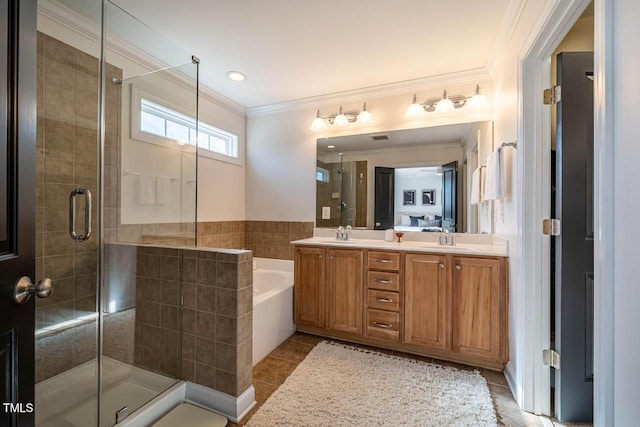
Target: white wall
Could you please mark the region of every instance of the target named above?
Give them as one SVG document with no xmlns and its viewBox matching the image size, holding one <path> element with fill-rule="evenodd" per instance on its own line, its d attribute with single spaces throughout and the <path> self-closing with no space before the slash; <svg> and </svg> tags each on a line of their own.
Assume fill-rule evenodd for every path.
<svg viewBox="0 0 640 427">
<path fill-rule="evenodd" d="M 640 50 L 637 45 L 640 38 L 640 6 L 636 0 L 620 0 L 613 2 L 613 75 L 614 87 L 606 90 L 613 90 L 613 148 L 614 192 L 613 196 L 614 216 L 613 220 L 614 228 L 613 253 L 608 254 L 608 259 L 613 261 L 614 283 L 602 286 L 614 286 L 614 361 L 614 394 L 611 400 L 614 405 L 614 420 L 616 426 L 636 426 L 640 417 L 640 365 L 638 357 L 640 353 L 640 335 L 637 330 L 640 323 L 640 281 L 638 273 L 637 243 L 640 239 L 640 200 L 637 183 L 638 160 L 640 156 L 640 145 L 637 138 L 640 133 L 640 107 L 638 103 L 640 88 L 637 72 L 640 67 Z"/>
<path fill-rule="evenodd" d="M 411 101 L 413 92 L 365 99 L 339 99 L 320 105 L 305 105 L 294 110 L 254 115 L 250 114 L 247 124 L 247 137 L 249 142 L 247 149 L 246 216 L 251 220 L 296 221 L 315 221 L 315 188 L 316 142 L 318 138 L 345 135 L 434 126 L 457 123 L 491 120 L 492 114 L 491 107 L 477 112 L 462 109 L 445 115 L 430 114 L 419 120 L 407 120 L 403 117 Z M 370 126 L 352 125 L 343 130 L 329 130 L 317 133 L 308 129 L 318 107 L 325 116 L 337 111 L 341 104 L 345 111 L 361 109 L 363 100 L 367 102 L 367 108 L 373 115 L 374 121 Z M 446 86 L 449 94 L 473 94 L 476 82 Z M 418 91 L 418 97 L 422 100 L 441 97 L 442 85 L 435 88 Z M 479 82 L 490 100 L 492 95 L 490 81 Z"/>
<path fill-rule="evenodd" d="M 506 199 L 494 202 L 494 230 L 496 234 L 508 240 L 510 257 L 509 264 L 509 360 L 506 369 L 506 374 L 511 380 L 515 399 L 519 404 L 523 404 L 524 364 L 532 362 L 533 355 L 524 354 L 524 343 L 527 338 L 524 332 L 525 322 L 533 320 L 525 318 L 525 308 L 526 302 L 523 297 L 525 288 L 535 285 L 531 283 L 519 283 L 517 267 L 519 261 L 518 256 L 518 203 L 521 196 L 517 191 L 518 175 L 517 152 L 512 148 L 505 148 Z M 545 1 L 525 1 L 504 46 L 498 46 L 498 55 L 495 60 L 495 98 L 494 145 L 498 145 L 504 142 L 517 141 L 519 125 L 522 119 L 520 112 L 520 95 L 518 91 L 518 81 L 523 47 L 529 45 L 531 38 L 536 35 L 534 30 L 538 21 L 553 0 Z"/>
</svg>

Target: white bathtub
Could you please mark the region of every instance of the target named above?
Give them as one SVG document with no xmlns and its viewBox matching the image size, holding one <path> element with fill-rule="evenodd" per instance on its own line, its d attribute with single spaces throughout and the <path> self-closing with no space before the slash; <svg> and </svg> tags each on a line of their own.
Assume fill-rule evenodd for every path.
<svg viewBox="0 0 640 427">
<path fill-rule="evenodd" d="M 272 351 L 294 332 L 296 327 L 293 321 L 293 261 L 258 258 L 254 258 L 254 267 L 253 282 L 254 293 L 253 300 L 253 362 L 254 366 Z"/>
</svg>

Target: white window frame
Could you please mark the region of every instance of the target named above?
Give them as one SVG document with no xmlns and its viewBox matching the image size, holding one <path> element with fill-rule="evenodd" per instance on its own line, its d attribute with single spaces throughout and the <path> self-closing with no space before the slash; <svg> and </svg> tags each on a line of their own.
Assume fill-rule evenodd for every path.
<svg viewBox="0 0 640 427">
<path fill-rule="evenodd" d="M 325 183 L 329 183 L 330 181 L 330 175 L 328 170 L 317 166 L 316 171 L 316 181 L 317 181 Z M 318 180 L 318 173 L 321 173 L 323 179 Z"/>
<path fill-rule="evenodd" d="M 242 147 L 238 135 L 205 122 L 201 117 L 198 123 L 198 132 L 204 131 L 209 134 L 217 134 L 223 139 L 229 139 L 233 141 L 237 157 L 231 156 L 192 144 L 188 140 L 185 144 L 181 144 L 176 140 L 151 133 L 143 131 L 141 127 L 142 98 L 162 107 L 169 109 L 182 116 L 177 118 L 183 120 L 184 124 L 191 128 L 189 122 L 195 120 L 188 112 L 174 104 L 158 97 L 134 85 L 131 85 L 131 138 L 137 140 L 179 150 L 184 146 L 193 147 L 198 149 L 198 155 L 239 166 L 243 165 Z"/>
</svg>

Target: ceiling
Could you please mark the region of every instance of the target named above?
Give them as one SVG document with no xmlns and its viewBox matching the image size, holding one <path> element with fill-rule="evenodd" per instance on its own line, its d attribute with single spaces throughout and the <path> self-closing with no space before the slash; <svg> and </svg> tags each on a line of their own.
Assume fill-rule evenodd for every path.
<svg viewBox="0 0 640 427">
<path fill-rule="evenodd" d="M 461 144 L 468 135 L 471 125 L 470 123 L 458 124 L 423 128 L 392 131 L 381 133 L 362 134 L 318 139 L 318 152 L 321 154 L 329 154 L 367 150 L 394 149 L 414 146 L 427 147 L 431 145 L 452 144 Z M 381 135 L 387 135 L 390 139 L 381 141 L 375 141 L 372 137 Z M 327 148 L 332 145 L 336 148 Z"/>
<path fill-rule="evenodd" d="M 203 84 L 246 108 L 268 105 L 288 101 L 486 67 L 492 54 L 510 0 L 457 0 L 453 2 L 438 0 L 358 0 L 347 2 L 340 0 L 245 0 L 229 1 L 213 0 L 114 0 L 117 4 L 183 48 L 201 59 L 200 77 Z M 234 82 L 225 77 L 229 70 L 239 70 L 248 76 L 244 82 Z"/>
</svg>

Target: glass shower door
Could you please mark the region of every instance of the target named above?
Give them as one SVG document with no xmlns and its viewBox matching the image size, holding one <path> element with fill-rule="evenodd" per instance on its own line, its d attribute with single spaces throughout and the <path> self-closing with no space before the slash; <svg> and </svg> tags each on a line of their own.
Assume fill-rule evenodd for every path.
<svg viewBox="0 0 640 427">
<path fill-rule="evenodd" d="M 196 211 L 198 123 L 197 118 L 198 63 L 194 58 L 109 1 L 87 0 L 39 1 L 38 63 L 37 214 L 37 278 L 50 277 L 53 281 L 52 297 L 36 301 L 36 422 L 38 426 L 112 426 L 182 378 L 182 312 L 181 305 L 182 261 L 174 247 L 196 245 Z M 53 17 L 65 16 L 71 23 L 84 26 L 86 33 L 71 33 Z M 73 211 L 75 227 L 69 227 Z"/>
</svg>

